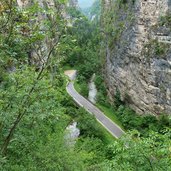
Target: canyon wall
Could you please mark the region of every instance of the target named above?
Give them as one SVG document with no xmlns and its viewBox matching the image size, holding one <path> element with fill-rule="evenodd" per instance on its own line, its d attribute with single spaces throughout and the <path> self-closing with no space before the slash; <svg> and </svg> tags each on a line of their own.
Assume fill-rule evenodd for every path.
<svg viewBox="0 0 171 171">
<path fill-rule="evenodd" d="M 140 114 L 156 114 L 164 113 L 171 114 L 171 45 L 171 25 L 169 24 L 171 20 L 170 13 L 171 1 L 169 0 L 102 0 L 102 9 L 101 22 L 104 42 L 105 54 L 106 61 L 105 66 L 106 81 L 110 97 L 114 99 L 116 92 L 119 91 L 122 100 L 126 102 L 130 107 Z"/>
<path fill-rule="evenodd" d="M 69 0 L 68 2 L 68 6 L 71 7 L 78 8 L 79 7 L 78 2 L 78 0 Z"/>
<path fill-rule="evenodd" d="M 45 63 L 48 59 L 49 54 L 51 53 L 51 49 L 53 48 L 60 37 L 60 35 L 62 31 L 65 26 L 70 26 L 71 21 L 70 17 L 67 12 L 67 7 L 78 7 L 78 1 L 76 0 L 69 0 L 67 5 L 65 2 L 62 2 L 54 0 L 17 0 L 17 5 L 21 8 L 19 9 L 25 10 L 28 15 L 27 9 L 32 8 L 33 8 L 34 5 L 36 9 L 37 8 L 37 12 L 32 16 L 35 16 L 34 22 L 31 18 L 28 24 L 37 27 L 37 32 L 39 35 L 39 37 L 42 37 L 40 41 L 35 42 L 33 47 L 29 50 L 28 55 L 28 60 L 30 64 L 31 65 L 35 65 L 38 67 L 36 68 L 41 68 Z M 27 37 L 31 37 L 33 34 L 28 29 L 27 33 L 28 31 Z M 36 7 L 37 4 L 38 8 Z"/>
<path fill-rule="evenodd" d="M 37 28 L 32 34 L 32 30 L 27 29 L 26 37 L 31 37 L 34 35 L 38 36 L 37 37 L 37 41 L 34 42 L 36 43 L 32 43 L 32 47 L 28 52 L 28 61 L 30 65 L 34 65 L 38 68 L 40 68 L 45 64 L 48 59 L 49 54 L 51 50 L 55 44 L 58 40 L 59 34 L 57 34 L 59 27 L 57 21 L 55 21 L 57 17 L 57 15 L 60 17 L 58 14 L 63 13 L 64 9 L 64 5 L 59 3 L 54 0 L 34 0 L 36 1 L 30 0 L 17 0 L 17 4 L 20 8 L 20 9 L 24 10 L 27 15 L 28 15 L 28 11 L 32 8 L 37 8 L 37 12 L 33 12 L 32 17 L 30 16 L 30 21 L 28 21 L 28 25 L 32 28 L 36 27 Z M 31 18 L 34 16 L 36 17 L 33 19 Z"/>
</svg>

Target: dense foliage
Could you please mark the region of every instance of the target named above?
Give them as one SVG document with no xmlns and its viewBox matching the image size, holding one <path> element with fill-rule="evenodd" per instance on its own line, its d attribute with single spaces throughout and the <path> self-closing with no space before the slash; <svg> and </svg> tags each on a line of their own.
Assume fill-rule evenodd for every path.
<svg viewBox="0 0 171 171">
<path fill-rule="evenodd" d="M 22 170 L 81 170 L 102 161 L 105 157 L 103 150 L 96 150 L 103 147 L 105 143 L 105 135 L 102 128 L 98 124 L 93 117 L 88 115 L 85 111 L 80 111 L 71 100 L 68 96 L 65 90 L 66 80 L 61 72 L 60 63 L 59 63 L 62 58 L 61 53 L 65 47 L 61 45 L 67 39 L 74 43 L 74 39 L 68 35 L 65 35 L 66 23 L 62 17 L 60 9 L 63 4 L 55 1 L 55 8 L 52 9 L 45 5 L 44 8 L 37 3 L 22 9 L 17 6 L 15 2 L 9 2 L 3 1 L 0 3 L 1 7 L 0 23 L 1 21 L 0 36 L 0 64 L 1 73 L 0 94 L 0 146 L 1 150 L 0 157 L 0 168 L 5 171 L 12 170 L 17 171 Z M 75 146 L 75 148 L 69 148 L 66 143 L 64 138 L 66 126 L 74 120 L 78 120 L 81 133 L 80 139 Z M 40 19 L 38 14 L 42 14 L 42 12 L 46 12 L 46 17 Z M 87 123 L 87 119 L 93 121 Z M 44 48 L 47 44 L 48 42 L 48 48 Z M 99 133 L 97 130 L 101 130 Z"/>
<path fill-rule="evenodd" d="M 67 94 L 65 87 L 67 82 L 63 72 L 65 66 L 74 67 L 79 70 L 79 83 L 83 83 L 85 88 L 93 73 L 98 74 L 95 81 L 99 92 L 99 103 L 109 105 L 105 86 L 100 67 L 102 62 L 99 56 L 100 40 L 99 28 L 96 23 L 92 23 L 78 11 L 74 9 L 68 9 L 71 18 L 70 23 L 63 18 L 63 12 L 65 5 L 63 0 L 58 1 L 54 0 L 54 8 L 49 7 L 47 3 L 41 4 L 35 2 L 25 8 L 20 8 L 14 0 L 9 1 L 3 0 L 0 3 L 0 91 L 0 170 L 5 171 L 66 171 L 97 170 L 101 171 L 112 170 L 136 170 L 140 168 L 143 170 L 170 170 L 171 163 L 170 156 L 171 151 L 170 136 L 170 122 L 165 117 L 161 118 L 162 123 L 153 117 L 142 118 L 142 120 L 129 109 L 124 106 L 121 102 L 118 94 L 117 106 L 115 102 L 118 117 L 121 120 L 125 128 L 130 129 L 136 128 L 139 131 L 133 131 L 129 133 L 120 140 L 116 140 L 96 121 L 94 117 L 82 109 L 79 109 L 73 101 Z M 80 135 L 73 147 L 68 146 L 65 138 L 66 132 L 66 128 L 72 121 L 77 121 L 80 131 Z M 160 129 L 155 129 L 157 124 Z M 143 133 L 142 129 L 149 134 Z"/>
<path fill-rule="evenodd" d="M 99 29 L 100 28 L 96 25 L 91 23 L 86 17 L 81 14 L 81 12 L 77 11 L 74 9 L 70 9 L 70 14 L 75 20 L 72 27 L 68 30 L 68 34 L 74 39 L 75 39 L 74 45 L 67 42 L 67 52 L 65 60 L 63 61 L 63 65 L 69 65 L 70 67 L 74 67 L 73 66 L 77 69 L 78 69 L 80 77 L 78 78 L 82 81 L 88 81 L 92 75 L 94 73 L 98 73 L 99 71 L 100 63 L 101 65 L 100 58 L 98 52 L 100 40 Z"/>
<path fill-rule="evenodd" d="M 81 90 L 80 92 L 85 96 L 87 95 L 87 84 L 91 77 L 93 73 L 96 73 L 95 83 L 98 89 L 97 100 L 99 104 L 108 108 L 112 109 L 113 113 L 118 119 L 122 124 L 126 131 L 131 130 L 131 132 L 125 137 L 119 141 L 114 142 L 105 149 L 106 156 L 107 158 L 106 162 L 99 165 L 93 166 L 92 169 L 103 170 L 165 170 L 169 170 L 171 161 L 170 154 L 170 131 L 171 121 L 170 117 L 166 115 L 162 115 L 158 117 L 147 115 L 143 117 L 137 114 L 127 106 L 125 102 L 120 99 L 120 92 L 118 91 L 113 102 L 110 101 L 107 97 L 107 90 L 106 86 L 104 82 L 103 67 L 101 67 L 103 60 L 99 57 L 100 60 L 100 65 L 98 58 L 94 58 L 93 60 L 91 55 L 88 56 L 84 54 L 85 55 L 68 55 L 66 59 L 66 63 L 75 68 L 79 71 L 79 79 L 78 83 Z M 101 56 L 97 53 L 100 51 L 100 46 L 93 41 L 95 37 L 99 38 L 100 32 L 95 32 L 97 33 L 91 36 L 88 36 L 90 33 L 86 31 L 81 22 L 77 27 L 82 31 L 73 32 L 72 34 L 76 39 L 79 43 L 80 37 L 82 41 L 77 45 L 81 48 L 81 52 L 87 53 L 87 49 L 83 47 L 89 47 L 90 54 L 96 53 L 96 56 Z M 94 26 L 94 23 L 91 22 L 90 25 L 85 25 L 91 30 L 91 25 Z M 88 46 L 87 41 L 92 43 L 91 47 Z M 93 62 L 93 65 L 89 63 L 89 61 Z M 98 69 L 95 67 L 98 63 Z M 71 29 L 75 30 L 75 26 Z M 95 49 L 91 49 L 94 45 Z M 98 25 L 95 26 L 98 28 Z M 86 19 L 83 20 L 87 21 Z"/>
</svg>

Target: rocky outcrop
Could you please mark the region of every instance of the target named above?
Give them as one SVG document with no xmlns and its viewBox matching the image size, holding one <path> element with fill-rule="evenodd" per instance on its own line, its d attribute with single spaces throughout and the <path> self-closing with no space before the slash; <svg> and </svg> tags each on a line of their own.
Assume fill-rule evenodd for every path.
<svg viewBox="0 0 171 171">
<path fill-rule="evenodd" d="M 78 0 L 69 0 L 68 5 L 69 7 L 78 8 L 79 7 L 78 2 Z"/>
<path fill-rule="evenodd" d="M 41 38 L 40 42 L 39 40 L 32 44 L 32 48 L 29 49 L 28 54 L 28 63 L 31 65 L 35 65 L 38 69 L 42 67 L 45 64 L 52 49 L 55 45 L 59 38 L 62 30 L 62 27 L 68 26 L 72 26 L 72 20 L 70 16 L 68 15 L 67 11 L 67 5 L 69 6 L 68 7 L 77 8 L 78 6 L 78 1 L 76 0 L 69 0 L 68 3 L 60 1 L 52 0 L 17 0 L 16 3 L 21 9 L 27 11 L 24 13 L 28 14 L 27 8 L 28 9 L 34 6 L 38 10 L 31 15 L 36 17 L 28 22 L 29 27 L 38 29 L 34 32 L 36 32 L 38 38 L 37 39 Z M 27 29 L 27 34 L 24 36 L 28 37 L 32 37 L 35 33 L 31 33 L 31 31 Z"/>
<path fill-rule="evenodd" d="M 52 49 L 55 45 L 58 40 L 60 33 L 59 29 L 60 29 L 57 21 L 56 20 L 57 17 L 59 21 L 62 16 L 65 11 L 64 12 L 64 7 L 65 7 L 63 3 L 60 3 L 54 0 L 17 0 L 17 5 L 24 11 L 25 11 L 26 15 L 28 14 L 29 8 L 33 7 L 37 8 L 37 11 L 32 10 L 33 12 L 32 16 L 36 17 L 31 19 L 30 20 L 27 24 L 28 24 L 28 28 L 36 28 L 33 33 L 30 29 L 21 28 L 21 34 L 26 37 L 34 38 L 35 34 L 37 37 L 37 41 L 36 41 L 30 44 L 33 46 L 29 49 L 28 54 L 28 62 L 30 65 L 34 65 L 38 68 L 40 68 L 45 64 L 48 59 L 49 54 L 50 54 Z M 24 34 L 22 32 L 23 29 L 26 30 Z"/>
<path fill-rule="evenodd" d="M 113 97 L 118 89 L 121 95 L 121 99 L 128 103 L 136 112 L 141 114 L 148 113 L 155 114 L 166 113 L 171 114 L 171 47 L 170 49 L 171 41 L 171 32 L 169 24 L 167 24 L 167 17 L 169 18 L 170 14 L 169 14 L 171 2 L 170 0 L 133 0 L 129 1 L 125 0 L 103 0 L 102 3 L 103 8 L 102 19 L 103 35 L 105 44 L 104 48 L 106 49 L 106 81 L 109 91 L 109 96 Z"/>
</svg>

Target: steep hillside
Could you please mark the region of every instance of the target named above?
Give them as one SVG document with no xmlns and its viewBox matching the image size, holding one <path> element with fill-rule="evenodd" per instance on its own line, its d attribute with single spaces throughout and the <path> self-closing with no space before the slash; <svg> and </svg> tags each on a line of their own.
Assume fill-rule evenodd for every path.
<svg viewBox="0 0 171 171">
<path fill-rule="evenodd" d="M 73 27 L 68 26 L 64 13 L 68 13 L 68 11 L 64 11 L 66 4 L 62 1 L 48 1 L 44 0 L 40 1 L 9 1 L 4 0 L 0 2 L 0 69 L 1 73 L 0 78 L 0 170 L 7 171 L 45 171 L 49 170 L 53 171 L 64 170 L 68 171 L 88 169 L 91 167 L 99 167 L 98 164 L 102 164 L 106 157 L 105 150 L 109 142 L 110 136 L 97 122 L 92 115 L 87 114 L 84 110 L 78 108 L 67 94 L 66 90 L 67 78 L 64 77 L 63 70 L 60 63 L 67 53 L 67 44 L 74 45 L 75 39 L 66 32 Z M 73 122 L 77 124 L 80 136 L 73 141 L 68 130 L 68 126 L 72 126 Z"/>
<path fill-rule="evenodd" d="M 106 0 L 102 0 L 103 7 L 102 22 L 103 37 L 105 43 L 104 47 L 105 49 L 104 53 L 106 60 L 106 82 L 108 86 L 110 96 L 113 97 L 119 90 L 121 97 L 121 99 L 127 103 L 138 113 L 151 113 L 155 114 L 166 113 L 171 113 L 171 77 L 170 73 L 171 63 L 171 41 L 170 12 L 170 1 L 166 0 L 147 1 L 131 0 L 133 1 L 117 0 L 110 1 Z"/>
<path fill-rule="evenodd" d="M 118 90 L 115 97 L 115 103 L 109 101 L 103 77 L 104 73 L 102 66 L 107 47 L 107 52 L 114 55 L 113 49 L 119 54 L 119 45 L 122 40 L 122 33 L 121 29 L 123 26 L 120 22 L 128 18 L 126 11 L 134 12 L 134 3 L 125 6 L 126 1 L 122 1 L 122 5 L 119 3 L 116 9 L 120 8 L 121 15 L 114 15 L 116 10 L 109 12 L 106 5 L 102 18 L 104 29 L 100 29 L 98 20 L 89 21 L 77 8 L 77 0 L 71 0 L 69 5 L 65 0 L 1 0 L 0 3 L 0 170 L 5 171 L 115 171 L 136 170 L 149 171 L 171 171 L 171 141 L 171 119 L 168 114 L 157 117 L 149 115 L 143 117 L 137 114 L 121 101 Z M 105 114 L 99 116 L 100 120 L 105 124 L 100 125 L 97 121 L 94 116 L 87 112 L 76 104 L 66 91 L 70 88 L 70 92 L 78 101 L 88 102 L 84 98 L 79 96 L 77 92 L 70 85 L 75 83 L 74 87 L 86 98 L 90 78 L 97 87 L 97 107 L 101 109 Z M 109 133 L 118 130 L 110 124 L 109 119 L 123 127 L 125 134 L 117 140 Z M 69 79 L 64 73 L 72 74 L 71 69 L 76 69 L 78 74 L 75 81 L 69 84 Z M 170 15 L 162 17 L 161 24 L 162 29 L 170 26 Z M 126 28 L 128 27 L 134 39 L 134 29 L 130 26 L 135 25 L 135 20 L 131 20 L 133 24 L 124 25 L 126 34 L 129 39 L 129 32 Z M 89 111 L 94 110 L 99 113 L 99 110 L 88 103 L 87 109 Z M 113 36 L 116 31 L 120 34 L 113 42 Z M 119 29 L 115 30 L 112 24 L 114 20 Z M 169 52 L 158 49 L 157 53 L 161 54 Z M 101 42 L 101 33 L 103 33 L 103 38 L 108 37 Z M 109 81 L 109 71 L 105 79 Z M 117 41 L 118 46 L 113 47 Z M 115 6 L 112 3 L 111 10 Z M 108 127 L 107 131 L 104 127 Z M 159 28 L 157 27 L 151 31 Z M 99 56 L 102 54 L 103 58 Z"/>
</svg>

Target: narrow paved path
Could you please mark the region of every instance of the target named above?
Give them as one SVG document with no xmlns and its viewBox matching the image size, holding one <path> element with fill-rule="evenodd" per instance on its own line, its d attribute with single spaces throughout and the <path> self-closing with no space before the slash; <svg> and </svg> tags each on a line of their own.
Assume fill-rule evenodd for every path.
<svg viewBox="0 0 171 171">
<path fill-rule="evenodd" d="M 66 88 L 68 93 L 75 101 L 78 105 L 82 107 L 87 111 L 95 116 L 98 121 L 106 129 L 116 138 L 117 138 L 121 137 L 124 133 L 124 131 L 116 124 L 110 119 L 108 117 L 107 118 L 103 112 L 102 112 L 95 106 L 82 96 L 75 90 L 73 82 L 69 82 Z"/>
</svg>

